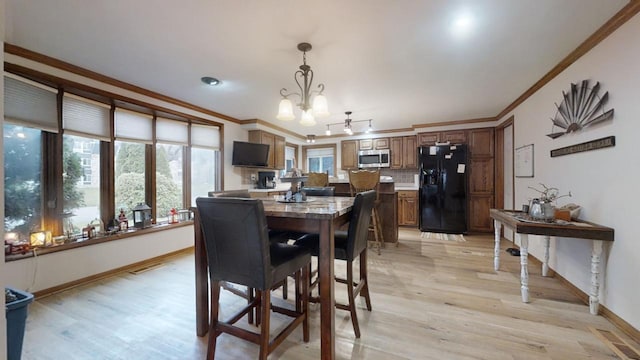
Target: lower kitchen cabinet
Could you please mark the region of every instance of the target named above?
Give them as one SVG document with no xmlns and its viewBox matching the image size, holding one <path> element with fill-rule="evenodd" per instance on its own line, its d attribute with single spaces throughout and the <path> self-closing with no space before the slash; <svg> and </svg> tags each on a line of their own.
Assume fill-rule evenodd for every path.
<svg viewBox="0 0 640 360">
<path fill-rule="evenodd" d="M 397 190 L 398 198 L 398 225 L 403 226 L 408 226 L 417 227 L 418 223 L 418 192 L 414 190 Z"/>
</svg>

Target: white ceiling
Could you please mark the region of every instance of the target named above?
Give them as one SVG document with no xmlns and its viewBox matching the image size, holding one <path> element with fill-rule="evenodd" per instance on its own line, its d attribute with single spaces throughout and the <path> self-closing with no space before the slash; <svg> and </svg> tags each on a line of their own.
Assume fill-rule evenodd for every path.
<svg viewBox="0 0 640 360">
<path fill-rule="evenodd" d="M 374 128 L 383 130 L 405 128 L 420 124 L 495 116 L 538 80 L 625 5 L 628 0 L 422 0 L 334 0 L 312 1 L 286 0 L 118 0 L 98 1 L 76 0 L 6 0 L 6 42 L 178 99 L 242 120 L 258 118 L 302 134 L 323 134 L 327 123 L 342 122 L 346 110 L 353 111 L 352 120 L 374 118 Z M 324 83 L 331 115 L 309 129 L 294 122 L 285 123 L 275 119 L 281 88 L 296 89 L 293 75 L 303 60 L 295 45 L 307 41 L 314 47 L 307 55 L 307 62 L 315 72 L 315 82 Z M 467 33 L 456 33 L 453 25 L 462 13 L 473 19 Z M 224 81 L 220 87 L 208 87 L 200 82 L 201 76 L 214 76 Z"/>
</svg>

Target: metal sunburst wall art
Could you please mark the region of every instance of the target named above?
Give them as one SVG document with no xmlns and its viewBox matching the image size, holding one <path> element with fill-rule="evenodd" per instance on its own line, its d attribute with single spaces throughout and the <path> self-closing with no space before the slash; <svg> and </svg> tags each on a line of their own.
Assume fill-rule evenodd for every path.
<svg viewBox="0 0 640 360">
<path fill-rule="evenodd" d="M 591 88 L 589 86 L 589 80 L 583 80 L 579 85 L 572 83 L 569 93 L 562 92 L 563 99 L 560 105 L 555 104 L 557 109 L 555 116 L 551 120 L 553 124 L 551 133 L 546 136 L 555 139 L 568 133 L 582 130 L 583 128 L 612 119 L 615 111 L 611 109 L 605 112 L 604 107 L 608 100 L 608 91 L 601 98 L 598 94 L 600 87 L 599 81 Z M 563 131 L 553 132 L 556 127 L 563 129 Z"/>
</svg>

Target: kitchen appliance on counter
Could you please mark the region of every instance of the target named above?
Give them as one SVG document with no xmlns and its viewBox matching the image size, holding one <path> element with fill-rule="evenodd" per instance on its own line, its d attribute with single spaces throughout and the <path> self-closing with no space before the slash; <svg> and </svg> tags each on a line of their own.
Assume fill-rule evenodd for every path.
<svg viewBox="0 0 640 360">
<path fill-rule="evenodd" d="M 390 153 L 389 149 L 385 149 L 381 150 L 362 150 L 358 152 L 358 168 L 379 168 L 390 167 Z"/>
<path fill-rule="evenodd" d="M 419 147 L 420 174 L 419 201 L 420 213 L 419 222 L 421 231 L 462 234 L 467 232 L 466 204 L 467 182 L 467 145 L 439 145 Z"/>
<path fill-rule="evenodd" d="M 258 189 L 272 189 L 276 187 L 275 175 L 275 171 L 259 171 L 258 174 L 258 183 L 257 185 Z"/>
</svg>

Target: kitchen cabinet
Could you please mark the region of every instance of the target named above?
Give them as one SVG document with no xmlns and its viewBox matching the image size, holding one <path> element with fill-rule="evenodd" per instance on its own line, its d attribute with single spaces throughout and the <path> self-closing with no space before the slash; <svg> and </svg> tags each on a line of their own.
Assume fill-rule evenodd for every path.
<svg viewBox="0 0 640 360">
<path fill-rule="evenodd" d="M 252 130 L 248 132 L 249 138 L 249 142 L 269 145 L 268 164 L 267 168 L 276 169 L 285 169 L 285 141 L 284 137 L 260 130 Z"/>
<path fill-rule="evenodd" d="M 421 133 L 418 134 L 418 142 L 419 146 L 432 146 L 438 143 L 450 142 L 452 144 L 467 144 L 467 130 L 454 130 L 452 131 L 433 132 Z"/>
<path fill-rule="evenodd" d="M 476 158 L 483 157 L 494 157 L 494 129 L 490 128 L 485 129 L 477 129 L 469 131 L 469 149 L 472 157 Z"/>
<path fill-rule="evenodd" d="M 398 198 L 398 226 L 409 226 L 416 227 L 418 224 L 418 192 L 415 190 L 397 190 Z"/>
<path fill-rule="evenodd" d="M 354 169 L 358 169 L 358 160 L 357 156 L 358 150 L 358 140 L 343 140 L 341 143 L 341 169 L 345 170 Z"/>
<path fill-rule="evenodd" d="M 400 137 L 394 137 L 390 138 L 390 157 L 391 159 L 390 168 L 395 169 L 417 169 L 417 143 L 416 136 L 404 136 Z"/>
<path fill-rule="evenodd" d="M 389 138 L 378 138 L 374 139 L 363 139 L 359 140 L 359 150 L 376 150 L 389 149 L 390 145 Z"/>
</svg>

